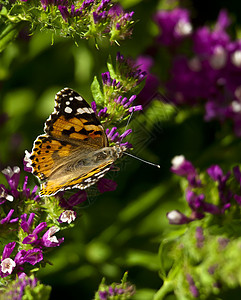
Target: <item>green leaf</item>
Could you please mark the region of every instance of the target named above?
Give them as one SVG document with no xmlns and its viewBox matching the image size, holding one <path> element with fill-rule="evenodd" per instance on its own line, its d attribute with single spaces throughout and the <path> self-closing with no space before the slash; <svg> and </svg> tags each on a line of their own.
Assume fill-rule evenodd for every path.
<svg viewBox="0 0 241 300">
<path fill-rule="evenodd" d="M 110 55 L 109 56 L 107 62 L 107 67 L 110 74 L 111 78 L 115 78 L 116 80 L 117 76 L 117 75 L 113 66 L 112 59 Z"/>
<path fill-rule="evenodd" d="M 13 24 L 11 23 L 0 27 L 1 34 L 0 32 L 0 52 L 2 52 L 8 45 L 11 42 L 15 39 L 21 28 L 19 24 Z"/>
<path fill-rule="evenodd" d="M 91 91 L 94 99 L 97 104 L 101 104 L 104 103 L 104 97 L 100 87 L 100 85 L 96 76 L 95 76 L 93 81 L 91 85 Z"/>
</svg>

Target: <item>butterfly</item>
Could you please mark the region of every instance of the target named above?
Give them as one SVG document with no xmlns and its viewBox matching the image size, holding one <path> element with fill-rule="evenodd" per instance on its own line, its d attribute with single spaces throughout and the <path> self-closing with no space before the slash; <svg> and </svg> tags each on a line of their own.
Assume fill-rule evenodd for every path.
<svg viewBox="0 0 241 300">
<path fill-rule="evenodd" d="M 49 117 L 45 123 L 44 130 L 44 134 L 38 136 L 34 142 L 30 160 L 33 174 L 37 176 L 41 182 L 40 196 L 50 196 L 55 194 L 60 191 L 74 188 L 85 189 L 94 184 L 110 170 L 111 166 L 123 153 L 127 148 L 118 144 L 110 146 L 104 129 L 95 113 L 88 103 L 76 92 L 69 88 L 64 88 L 56 94 L 54 111 Z"/>
</svg>

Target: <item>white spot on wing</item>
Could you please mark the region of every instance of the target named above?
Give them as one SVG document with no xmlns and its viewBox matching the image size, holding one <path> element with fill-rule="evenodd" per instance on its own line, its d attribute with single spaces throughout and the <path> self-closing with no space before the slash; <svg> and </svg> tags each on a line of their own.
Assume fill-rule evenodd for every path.
<svg viewBox="0 0 241 300">
<path fill-rule="evenodd" d="M 81 108 L 78 108 L 77 111 L 78 113 L 83 114 L 84 112 L 85 111 Z"/>
<path fill-rule="evenodd" d="M 71 113 L 72 111 L 73 110 L 69 107 L 66 107 L 64 111 L 67 113 Z"/>
<path fill-rule="evenodd" d="M 77 96 L 74 98 L 78 100 L 81 101 L 84 99 L 80 96 Z"/>
</svg>

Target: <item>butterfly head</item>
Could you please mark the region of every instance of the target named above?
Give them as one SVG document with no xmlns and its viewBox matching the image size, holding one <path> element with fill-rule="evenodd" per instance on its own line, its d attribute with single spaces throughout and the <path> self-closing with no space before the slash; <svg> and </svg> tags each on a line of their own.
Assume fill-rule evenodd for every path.
<svg viewBox="0 0 241 300">
<path fill-rule="evenodd" d="M 116 154 L 117 158 L 120 158 L 122 156 L 123 152 L 124 152 L 129 148 L 124 145 L 116 144 L 117 145 L 113 146 L 113 148 Z"/>
</svg>

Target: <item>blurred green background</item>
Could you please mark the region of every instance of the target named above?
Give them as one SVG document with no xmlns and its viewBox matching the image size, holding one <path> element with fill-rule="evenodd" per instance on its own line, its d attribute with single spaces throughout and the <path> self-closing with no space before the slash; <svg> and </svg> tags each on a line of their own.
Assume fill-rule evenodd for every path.
<svg viewBox="0 0 241 300">
<path fill-rule="evenodd" d="M 120 163 L 120 171 L 115 175 L 107 175 L 118 183 L 117 191 L 99 195 L 93 188 L 90 192 L 88 200 L 79 210 L 82 215 L 76 222 L 75 228 L 60 233 L 66 238 L 64 244 L 52 251 L 48 258 L 51 264 L 39 272 L 39 278 L 43 283 L 52 285 L 51 299 L 63 298 L 74 299 L 91 299 L 103 276 L 110 282 L 119 281 L 125 271 L 129 272 L 129 280 L 136 285 L 137 293 L 134 299 L 150 299 L 162 283 L 158 275 L 159 264 L 158 249 L 164 233 L 176 227 L 168 225 L 165 214 L 172 209 L 182 209 L 181 195 L 177 179 L 169 172 L 172 156 L 183 154 L 199 168 L 204 169 L 213 163 L 220 163 L 224 168 L 238 161 L 241 148 L 240 142 L 231 136 L 227 136 L 225 127 L 216 122 L 204 123 L 201 110 L 183 111 L 174 108 L 171 113 L 164 112 L 161 103 L 154 101 L 146 111 L 135 119 L 130 127 L 134 129 L 132 141 L 134 148 L 133 153 L 143 158 L 160 164 L 161 169 L 152 167 L 130 158 L 123 159 Z M 54 108 L 54 95 L 63 87 L 71 87 L 80 93 L 88 102 L 92 101 L 90 86 L 95 74 L 101 79 L 101 73 L 107 71 L 106 64 L 109 53 L 114 58 L 118 51 L 125 55 L 135 58 L 144 53 L 152 43 L 158 31 L 151 18 L 159 6 L 171 1 L 156 1 L 124 0 L 120 3 L 126 9 L 135 11 L 135 20 L 139 20 L 135 26 L 132 39 L 122 42 L 120 47 L 103 42 L 97 50 L 92 41 L 79 41 L 78 47 L 69 39 L 55 38 L 52 46 L 52 35 L 45 31 L 36 33 L 29 37 L 24 31 L 0 56 L 0 168 L 17 165 L 23 168 L 24 149 L 31 151 L 33 141 L 43 130 L 43 124 Z M 181 1 L 181 4 L 191 10 L 194 25 L 198 26 L 215 21 L 221 8 L 226 8 L 240 27 L 241 17 L 237 12 L 241 11 L 241 3 L 234 1 L 211 1 L 197 1 Z M 167 77 L 166 70 L 161 64 L 154 67 L 159 70 L 163 68 L 163 77 Z M 30 176 L 30 185 L 36 183 L 36 179 Z M 165 61 L 165 57 L 160 57 L 160 61 Z"/>
</svg>

